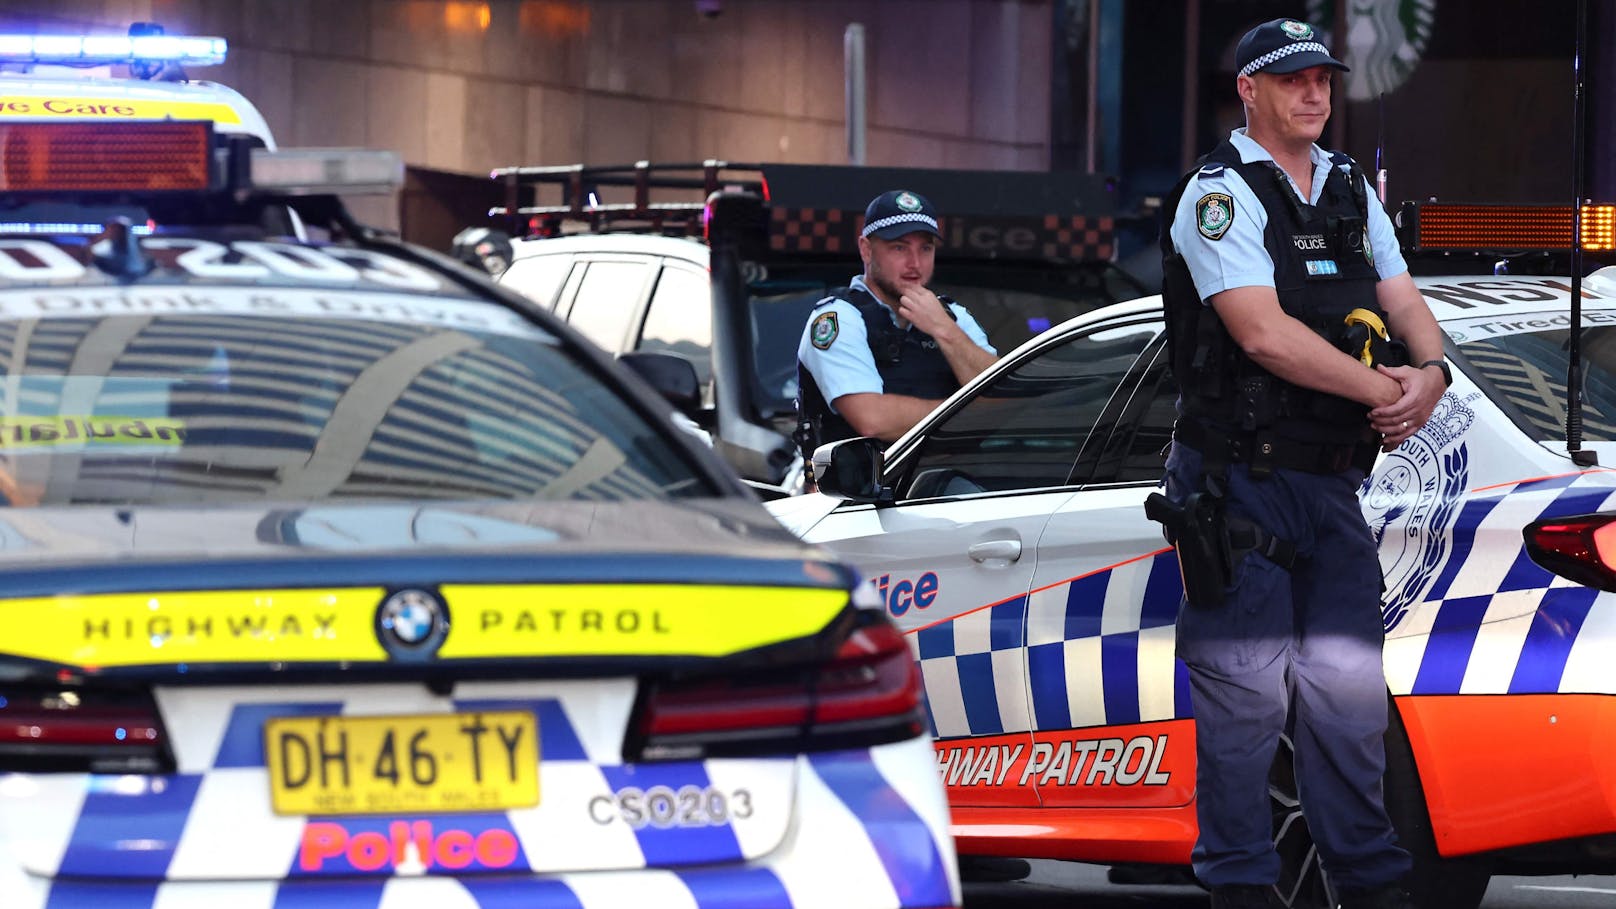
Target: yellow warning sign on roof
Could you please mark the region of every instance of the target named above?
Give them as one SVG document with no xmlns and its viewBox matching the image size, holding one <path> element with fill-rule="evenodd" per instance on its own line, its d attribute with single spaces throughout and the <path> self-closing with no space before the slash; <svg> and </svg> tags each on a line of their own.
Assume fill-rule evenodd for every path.
<svg viewBox="0 0 1616 909">
<path fill-rule="evenodd" d="M 241 122 L 239 113 L 230 105 L 218 102 L 145 99 L 0 95 L 0 119 L 45 119 L 64 118 L 77 120 L 96 119 L 119 120 L 204 120 L 219 123 L 237 124 Z"/>
</svg>

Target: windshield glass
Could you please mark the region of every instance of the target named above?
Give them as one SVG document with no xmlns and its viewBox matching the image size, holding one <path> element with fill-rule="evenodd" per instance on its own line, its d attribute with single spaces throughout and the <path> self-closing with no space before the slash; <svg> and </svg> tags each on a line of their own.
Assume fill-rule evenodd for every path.
<svg viewBox="0 0 1616 909">
<path fill-rule="evenodd" d="M 0 424 L 0 497 L 12 506 L 82 503 L 145 504 L 334 500 L 525 499 L 625 500 L 715 494 L 711 487 L 667 440 L 543 330 L 493 306 L 459 300 L 303 293 L 278 287 L 247 293 L 192 287 L 190 296 L 208 300 L 207 312 L 52 314 L 44 302 L 71 313 L 116 300 L 65 289 L 52 294 L 0 293 Z M 333 301 L 363 299 L 390 318 L 334 314 Z"/>
<path fill-rule="evenodd" d="M 1443 322 L 1442 327 L 1458 347 L 1460 362 L 1467 374 L 1479 378 L 1484 390 L 1501 403 L 1519 427 L 1537 442 L 1565 439 L 1567 355 L 1569 316 L 1563 311 L 1500 318 L 1491 316 Z M 1584 381 L 1582 405 L 1583 436 L 1586 441 L 1616 441 L 1616 309 L 1588 309 L 1583 312 L 1581 344 Z"/>
<path fill-rule="evenodd" d="M 1024 263 L 939 263 L 932 289 L 964 305 L 987 334 L 990 342 L 1001 355 L 1035 335 L 1070 318 L 1111 303 L 1136 297 L 1145 292 L 1128 275 L 1107 263 L 1054 266 Z M 797 391 L 796 354 L 801 335 L 814 305 L 834 289 L 844 287 L 860 270 L 857 261 L 850 264 L 780 265 L 748 263 L 754 374 L 758 384 L 755 392 L 765 417 L 792 412 Z"/>
</svg>

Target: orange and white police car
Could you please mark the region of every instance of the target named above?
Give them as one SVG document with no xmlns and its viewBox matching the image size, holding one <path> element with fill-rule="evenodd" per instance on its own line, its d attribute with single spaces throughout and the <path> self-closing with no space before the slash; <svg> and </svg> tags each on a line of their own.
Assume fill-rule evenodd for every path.
<svg viewBox="0 0 1616 909">
<path fill-rule="evenodd" d="M 872 466 L 830 476 L 820 493 L 767 504 L 790 528 L 860 566 L 909 638 L 923 673 L 939 771 L 948 788 L 960 854 L 1039 857 L 1112 864 L 1187 865 L 1195 835 L 1195 730 L 1184 667 L 1174 659 L 1174 625 L 1182 590 L 1174 556 L 1141 506 L 1160 478 L 1178 391 L 1167 368 L 1159 297 L 1082 315 L 1024 344 L 940 407 L 882 456 L 871 440 L 846 441 L 848 463 Z M 1536 255 L 1515 256 L 1508 274 L 1493 274 L 1496 257 L 1482 258 L 1478 275 L 1453 272 L 1470 259 L 1447 254 L 1440 276 L 1420 277 L 1420 254 L 1411 252 L 1417 283 L 1444 330 L 1454 380 L 1425 429 L 1380 461 L 1360 492 L 1363 511 L 1378 539 L 1385 578 L 1386 692 L 1392 704 L 1386 794 L 1401 840 L 1416 856 L 1416 904 L 1437 909 L 1475 909 L 1492 873 L 1616 873 L 1616 470 L 1616 362 L 1616 267 L 1597 271 L 1581 283 L 1581 445 L 1568 441 L 1566 396 L 1571 280 L 1561 275 L 1524 273 L 1543 268 Z M 1291 906 L 1333 907 L 1333 892 L 1316 860 L 1284 747 L 1271 775 L 1275 837 L 1287 869 L 1280 893 Z M 1517 245 L 1506 237 L 1440 238 L 1439 225 L 1520 224 L 1524 215 L 1424 207 L 1420 247 Z M 1590 208 L 1585 226 L 1602 226 L 1601 249 L 1610 250 L 1611 208 Z"/>
<path fill-rule="evenodd" d="M 80 92 L 23 79 L 0 123 L 0 862 L 3 909 L 285 907 L 612 907 L 914 909 L 959 905 L 953 846 L 910 651 L 867 583 L 777 525 L 711 450 L 673 427 L 667 402 L 551 314 L 446 258 L 355 224 L 337 194 L 398 184 L 403 165 L 391 153 L 275 150 L 248 106 L 219 89 L 174 94 L 100 78 Z M 0 38 L 19 60 L 82 63 L 134 54 L 132 43 Z M 670 387 L 696 388 L 689 365 L 670 357 Z"/>
</svg>

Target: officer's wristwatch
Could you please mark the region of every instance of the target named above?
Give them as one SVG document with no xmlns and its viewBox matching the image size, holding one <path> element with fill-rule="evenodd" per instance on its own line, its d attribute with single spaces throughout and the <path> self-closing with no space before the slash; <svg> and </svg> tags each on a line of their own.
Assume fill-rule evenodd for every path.
<svg viewBox="0 0 1616 909">
<path fill-rule="evenodd" d="M 1445 387 L 1451 387 L 1452 381 L 1452 374 L 1449 366 L 1445 359 L 1438 358 L 1427 361 L 1419 365 L 1421 369 L 1432 366 L 1436 366 L 1440 369 L 1443 376 Z"/>
</svg>

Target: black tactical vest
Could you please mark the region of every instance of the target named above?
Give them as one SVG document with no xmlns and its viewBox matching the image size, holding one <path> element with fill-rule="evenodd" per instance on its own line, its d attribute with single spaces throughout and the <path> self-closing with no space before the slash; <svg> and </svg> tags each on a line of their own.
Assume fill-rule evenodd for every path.
<svg viewBox="0 0 1616 909">
<path fill-rule="evenodd" d="M 1172 368 L 1180 388 L 1181 436 L 1233 440 L 1232 461 L 1251 461 L 1254 451 L 1290 448 L 1306 455 L 1281 458 L 1281 466 L 1305 466 L 1322 450 L 1319 473 L 1338 468 L 1343 450 L 1361 465 L 1366 456 L 1372 464 L 1375 436 L 1366 419 L 1369 408 L 1350 399 L 1297 386 L 1274 376 L 1246 356 L 1195 288 L 1184 259 L 1173 248 L 1169 234 L 1180 197 L 1196 174 L 1229 167 L 1244 178 L 1268 213 L 1263 243 L 1275 266 L 1275 287 L 1281 308 L 1340 349 L 1345 349 L 1348 312 L 1362 308 L 1385 320 L 1375 296 L 1376 274 L 1367 226 L 1367 194 L 1361 170 L 1345 154 L 1332 154 L 1332 166 L 1316 206 L 1302 203 L 1278 166 L 1269 160 L 1242 164 L 1237 148 L 1225 140 L 1176 186 L 1168 204 L 1169 219 L 1163 231 L 1164 295 Z"/>
<path fill-rule="evenodd" d="M 931 336 L 916 328 L 902 329 L 897 326 L 890 310 L 867 291 L 848 287 L 835 290 L 815 307 L 815 312 L 837 300 L 848 302 L 857 309 L 866 328 L 868 344 L 877 369 L 883 381 L 883 393 L 930 399 L 943 399 L 961 387 L 939 345 Z M 810 459 L 814 448 L 829 442 L 855 437 L 857 433 L 843 417 L 832 410 L 809 370 L 799 360 L 797 368 L 799 388 L 797 402 L 799 425 L 797 435 L 805 462 Z M 947 297 L 940 297 L 948 314 L 957 320 Z"/>
</svg>

